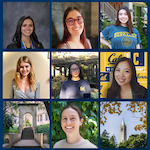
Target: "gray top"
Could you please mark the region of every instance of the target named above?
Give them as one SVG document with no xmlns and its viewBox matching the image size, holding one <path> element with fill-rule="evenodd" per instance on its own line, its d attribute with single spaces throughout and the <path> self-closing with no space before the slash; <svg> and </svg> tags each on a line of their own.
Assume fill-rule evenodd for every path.
<svg viewBox="0 0 150 150">
<path fill-rule="evenodd" d="M 29 88 L 24 94 L 23 91 L 20 89 L 16 89 L 15 80 L 14 78 L 11 82 L 10 86 L 9 97 L 11 99 L 39 99 L 40 97 L 40 84 L 38 80 L 36 80 L 35 91 L 31 92 L 31 88 Z"/>
</svg>

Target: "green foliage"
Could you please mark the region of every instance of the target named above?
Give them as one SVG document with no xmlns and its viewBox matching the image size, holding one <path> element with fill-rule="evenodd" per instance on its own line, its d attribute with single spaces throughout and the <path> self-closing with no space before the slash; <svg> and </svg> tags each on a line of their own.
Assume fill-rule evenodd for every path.
<svg viewBox="0 0 150 150">
<path fill-rule="evenodd" d="M 53 78 L 51 83 L 52 87 L 52 98 L 57 98 L 55 97 L 60 98 L 58 96 L 60 92 L 62 84 L 63 84 L 63 82 L 67 80 L 67 77 L 66 77 L 59 75 L 54 77 Z"/>
<path fill-rule="evenodd" d="M 100 141 L 101 145 L 101 148 L 116 148 L 117 146 L 113 144 L 110 143 L 109 139 L 106 138 L 101 136 L 100 139 L 101 143 Z"/>
<path fill-rule="evenodd" d="M 76 102 L 60 101 L 55 101 L 57 102 L 52 102 L 52 147 L 58 141 L 66 138 L 66 136 L 62 129 L 61 130 L 61 125 L 60 121 L 61 119 L 60 115 L 63 108 L 64 107 L 68 104 L 73 103 L 82 109 L 82 114 L 84 117 L 84 121 L 82 126 L 80 130 L 80 132 L 83 138 L 87 139 L 93 143 L 98 146 L 98 102 L 81 101 Z"/>
<path fill-rule="evenodd" d="M 12 128 L 13 128 L 13 124 L 11 116 L 5 113 L 3 115 L 3 134 L 8 133 L 9 129 Z"/>
<path fill-rule="evenodd" d="M 137 24 L 136 29 L 139 31 L 141 42 L 142 40 L 141 44 L 143 48 L 143 49 L 147 49 L 147 37 L 144 33 L 143 29 L 144 23 L 143 23 L 141 18 L 140 18 L 139 14 L 137 14 L 138 18 L 137 19 Z"/>
<path fill-rule="evenodd" d="M 8 133 L 18 133 L 18 127 L 12 127 L 14 128 L 10 128 Z"/>
<path fill-rule="evenodd" d="M 44 133 L 48 134 L 48 139 L 50 139 L 50 124 L 45 124 L 47 125 L 41 125 L 37 126 L 37 133 Z M 48 141 L 49 143 L 49 140 Z"/>
<path fill-rule="evenodd" d="M 110 137 L 110 143 L 116 145 L 116 137 L 113 133 L 113 136 Z"/>
<path fill-rule="evenodd" d="M 105 130 L 103 131 L 101 136 L 106 138 L 109 139 L 109 133 Z"/>
<path fill-rule="evenodd" d="M 127 139 L 124 143 L 120 143 L 119 148 L 147 148 L 147 135 L 143 133 L 139 134 L 141 135 L 135 134 L 137 135 L 131 135 L 128 140 Z"/>
<path fill-rule="evenodd" d="M 104 20 L 105 21 L 101 21 L 101 27 L 100 31 L 101 31 L 106 27 L 109 25 L 111 25 L 115 23 L 113 22 L 108 22 L 106 17 Z M 108 47 L 103 44 L 100 44 L 100 48 L 103 49 L 110 49 Z M 111 42 L 109 41 L 108 41 L 109 43 Z"/>
</svg>

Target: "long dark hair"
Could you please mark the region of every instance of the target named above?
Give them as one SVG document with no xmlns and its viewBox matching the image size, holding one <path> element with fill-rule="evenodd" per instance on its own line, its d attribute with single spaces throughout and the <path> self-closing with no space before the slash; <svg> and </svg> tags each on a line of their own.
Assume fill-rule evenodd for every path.
<svg viewBox="0 0 150 150">
<path fill-rule="evenodd" d="M 79 75 L 80 79 L 84 79 L 81 68 L 76 62 L 75 62 L 71 63 L 69 67 L 69 71 L 68 80 L 71 80 L 72 77 L 71 72 L 71 66 L 74 64 L 76 64 L 79 68 L 80 72 Z"/>
<path fill-rule="evenodd" d="M 111 86 L 108 93 L 107 94 L 107 98 L 115 98 L 118 94 L 119 91 L 120 93 L 120 87 L 117 82 L 116 82 L 114 73 L 115 73 L 116 68 L 119 63 L 123 61 L 127 61 L 129 63 L 132 73 L 132 77 L 130 83 L 132 89 L 134 90 L 138 90 L 139 86 L 139 83 L 137 82 L 136 71 L 134 64 L 132 60 L 132 59 L 125 57 L 123 57 L 119 59 L 116 63 L 113 70 L 113 78 Z"/>
<path fill-rule="evenodd" d="M 130 11 L 128 7 L 126 6 L 121 6 L 118 11 L 117 14 L 117 19 L 115 24 L 116 26 L 120 26 L 121 22 L 120 24 L 119 17 L 119 12 L 122 8 L 123 9 L 127 12 L 128 18 L 128 20 L 126 24 L 127 24 L 127 27 L 130 34 L 133 33 L 133 28 L 132 30 L 133 25 L 132 24 Z"/>
<path fill-rule="evenodd" d="M 13 48 L 21 48 L 21 27 L 24 21 L 24 20 L 28 19 L 32 20 L 33 24 L 34 27 L 33 32 L 30 36 L 30 37 L 32 41 L 34 46 L 37 48 L 39 47 L 39 43 L 38 38 L 35 32 L 35 27 L 33 19 L 28 15 L 24 15 L 26 16 L 22 16 L 18 21 L 15 33 L 12 38 L 13 46 Z"/>
<path fill-rule="evenodd" d="M 71 35 L 68 30 L 66 23 L 66 21 L 65 21 L 67 16 L 70 11 L 76 10 L 82 15 L 81 11 L 77 8 L 75 7 L 69 7 L 69 9 L 68 7 L 64 13 L 63 19 L 64 31 L 63 37 L 61 41 L 58 45 L 57 47 L 62 44 L 65 43 L 70 39 Z M 84 26 L 82 34 L 80 36 L 81 42 L 85 48 L 86 49 L 90 49 L 89 45 L 86 38 L 85 26 Z"/>
</svg>

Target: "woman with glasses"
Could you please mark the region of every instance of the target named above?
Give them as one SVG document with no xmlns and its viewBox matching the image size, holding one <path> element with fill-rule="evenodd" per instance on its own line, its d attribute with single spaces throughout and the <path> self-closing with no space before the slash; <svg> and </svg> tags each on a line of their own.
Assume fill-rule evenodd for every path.
<svg viewBox="0 0 150 150">
<path fill-rule="evenodd" d="M 90 93 L 91 91 L 90 86 L 88 82 L 88 81 L 83 78 L 82 72 L 80 66 L 76 63 L 74 62 L 70 64 L 69 69 L 69 73 L 68 80 L 64 82 L 61 88 L 60 94 L 59 98 L 62 99 L 75 99 L 90 98 Z"/>
<path fill-rule="evenodd" d="M 78 9 L 79 8 L 74 7 L 70 7 L 65 11 L 63 19 L 64 29 L 64 34 L 62 40 L 58 45 L 57 48 L 60 49 L 90 49 L 92 48 L 90 43 L 89 39 L 86 38 L 86 36 L 84 24 L 84 18 L 81 13 Z"/>
</svg>

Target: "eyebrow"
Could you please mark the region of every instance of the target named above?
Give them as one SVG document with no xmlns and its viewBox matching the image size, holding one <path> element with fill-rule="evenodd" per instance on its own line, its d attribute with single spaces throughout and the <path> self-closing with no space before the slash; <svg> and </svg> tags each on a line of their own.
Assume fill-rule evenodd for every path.
<svg viewBox="0 0 150 150">
<path fill-rule="evenodd" d="M 75 116 L 76 118 L 76 115 L 71 115 L 71 117 Z M 61 116 L 64 117 L 68 117 L 66 116 Z"/>
<path fill-rule="evenodd" d="M 71 17 L 69 18 L 66 19 L 75 19 Z M 82 14 L 81 16 L 77 16 L 77 18 L 80 17 L 82 17 Z"/>
</svg>

